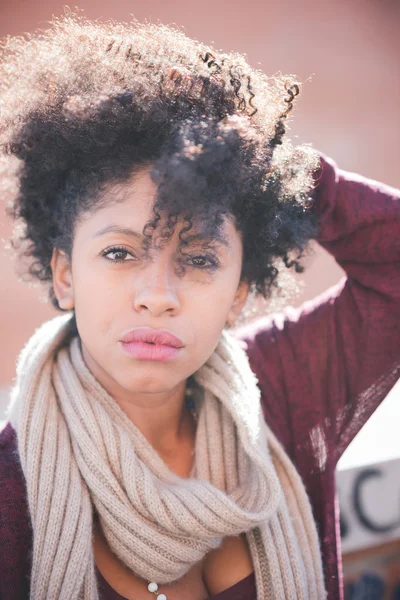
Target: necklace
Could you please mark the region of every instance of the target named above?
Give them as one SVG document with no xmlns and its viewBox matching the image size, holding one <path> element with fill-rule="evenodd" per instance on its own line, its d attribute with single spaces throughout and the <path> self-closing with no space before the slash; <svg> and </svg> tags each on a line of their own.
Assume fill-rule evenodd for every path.
<svg viewBox="0 0 400 600">
<path fill-rule="evenodd" d="M 167 597 L 164 593 L 158 594 L 158 584 L 154 582 L 148 582 L 148 589 L 149 591 L 157 596 L 157 600 L 167 600 Z"/>
<path fill-rule="evenodd" d="M 195 401 L 193 395 L 193 389 L 186 386 L 185 397 L 185 406 L 192 416 L 196 424 L 198 419 L 198 414 Z M 158 584 L 155 582 L 150 582 L 148 579 L 148 585 L 147 587 L 148 591 L 152 593 L 157 596 L 157 600 L 167 600 L 167 596 L 162 593 L 158 593 Z"/>
</svg>

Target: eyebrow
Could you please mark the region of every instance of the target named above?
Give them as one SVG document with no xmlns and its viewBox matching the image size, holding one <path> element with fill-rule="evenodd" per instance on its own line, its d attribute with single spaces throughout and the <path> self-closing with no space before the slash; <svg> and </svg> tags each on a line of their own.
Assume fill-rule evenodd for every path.
<svg viewBox="0 0 400 600">
<path fill-rule="evenodd" d="M 111 224 L 94 233 L 93 238 L 99 237 L 108 233 L 117 233 L 140 239 L 144 238 L 143 234 L 132 229 L 128 227 L 122 227 L 118 225 Z M 230 245 L 226 237 L 222 234 L 217 232 L 211 240 L 208 236 L 200 234 L 194 234 L 192 239 L 193 241 L 200 240 L 206 240 L 214 242 L 218 242 L 230 249 Z"/>
<path fill-rule="evenodd" d="M 118 233 L 141 239 L 144 237 L 140 232 L 135 231 L 132 229 L 127 227 L 123 227 L 116 225 L 109 225 L 94 233 L 93 238 L 99 237 L 108 233 Z"/>
</svg>

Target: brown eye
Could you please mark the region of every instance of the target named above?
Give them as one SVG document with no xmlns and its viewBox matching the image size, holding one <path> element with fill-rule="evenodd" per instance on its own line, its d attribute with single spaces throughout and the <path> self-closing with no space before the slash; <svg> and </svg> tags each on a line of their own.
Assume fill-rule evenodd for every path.
<svg viewBox="0 0 400 600">
<path fill-rule="evenodd" d="M 113 247 L 103 251 L 101 254 L 103 257 L 112 262 L 129 262 L 126 260 L 127 256 L 132 256 L 131 252 L 126 249 L 127 248 L 121 247 Z"/>
<path fill-rule="evenodd" d="M 202 256 L 196 256 L 198 257 L 194 257 L 192 260 L 195 265 L 200 267 L 204 267 L 207 262 L 207 261 L 206 257 Z"/>
<path fill-rule="evenodd" d="M 216 258 L 210 255 L 198 255 L 196 256 L 192 256 L 189 260 L 193 266 L 202 269 L 207 269 L 214 270 L 218 268 L 219 264 Z"/>
</svg>

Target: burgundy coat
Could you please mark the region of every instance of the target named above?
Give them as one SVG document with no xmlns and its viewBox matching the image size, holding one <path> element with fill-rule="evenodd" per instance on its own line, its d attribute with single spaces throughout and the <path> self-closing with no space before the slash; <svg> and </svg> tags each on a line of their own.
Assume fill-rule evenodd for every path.
<svg viewBox="0 0 400 600">
<path fill-rule="evenodd" d="M 245 341 L 251 367 L 258 379 L 266 421 L 279 439 L 301 475 L 309 495 L 321 543 L 325 578 L 330 600 L 342 599 L 340 533 L 335 478 L 336 464 L 347 446 L 395 384 L 400 375 L 400 190 L 339 169 L 334 161 L 322 155 L 313 209 L 319 217 L 318 243 L 333 256 L 346 275 L 335 285 L 297 309 L 291 307 L 257 320 L 238 331 L 236 335 Z M 0 436 L 0 600 L 26 600 L 28 595 L 32 541 L 24 481 L 19 462 L 14 431 L 9 423 Z"/>
</svg>

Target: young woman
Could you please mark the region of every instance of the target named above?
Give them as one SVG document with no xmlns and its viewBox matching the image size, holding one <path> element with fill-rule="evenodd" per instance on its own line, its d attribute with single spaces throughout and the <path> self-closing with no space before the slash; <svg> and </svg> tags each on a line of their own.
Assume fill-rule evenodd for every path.
<svg viewBox="0 0 400 600">
<path fill-rule="evenodd" d="M 292 146 L 284 125 L 300 86 L 288 76 L 269 77 L 251 68 L 240 54 L 221 54 L 167 26 L 94 22 L 69 14 L 40 34 L 3 40 L 1 59 L 1 104 L 2 194 L 16 223 L 13 246 L 28 260 L 30 273 L 47 284 L 54 307 L 64 312 L 37 329 L 20 354 L 6 425 L 0 436 L 0 600 L 84 599 L 181 600 L 288 600 L 336 600 L 342 597 L 338 507 L 335 494 L 335 465 L 348 444 L 393 386 L 399 375 L 400 321 L 399 317 L 400 191 L 339 169 L 333 161 L 306 146 Z M 286 308 L 234 330 L 256 298 L 271 299 L 285 267 L 303 271 L 300 261 L 313 238 L 331 253 L 348 274 L 334 287 L 297 310 Z"/>
</svg>

